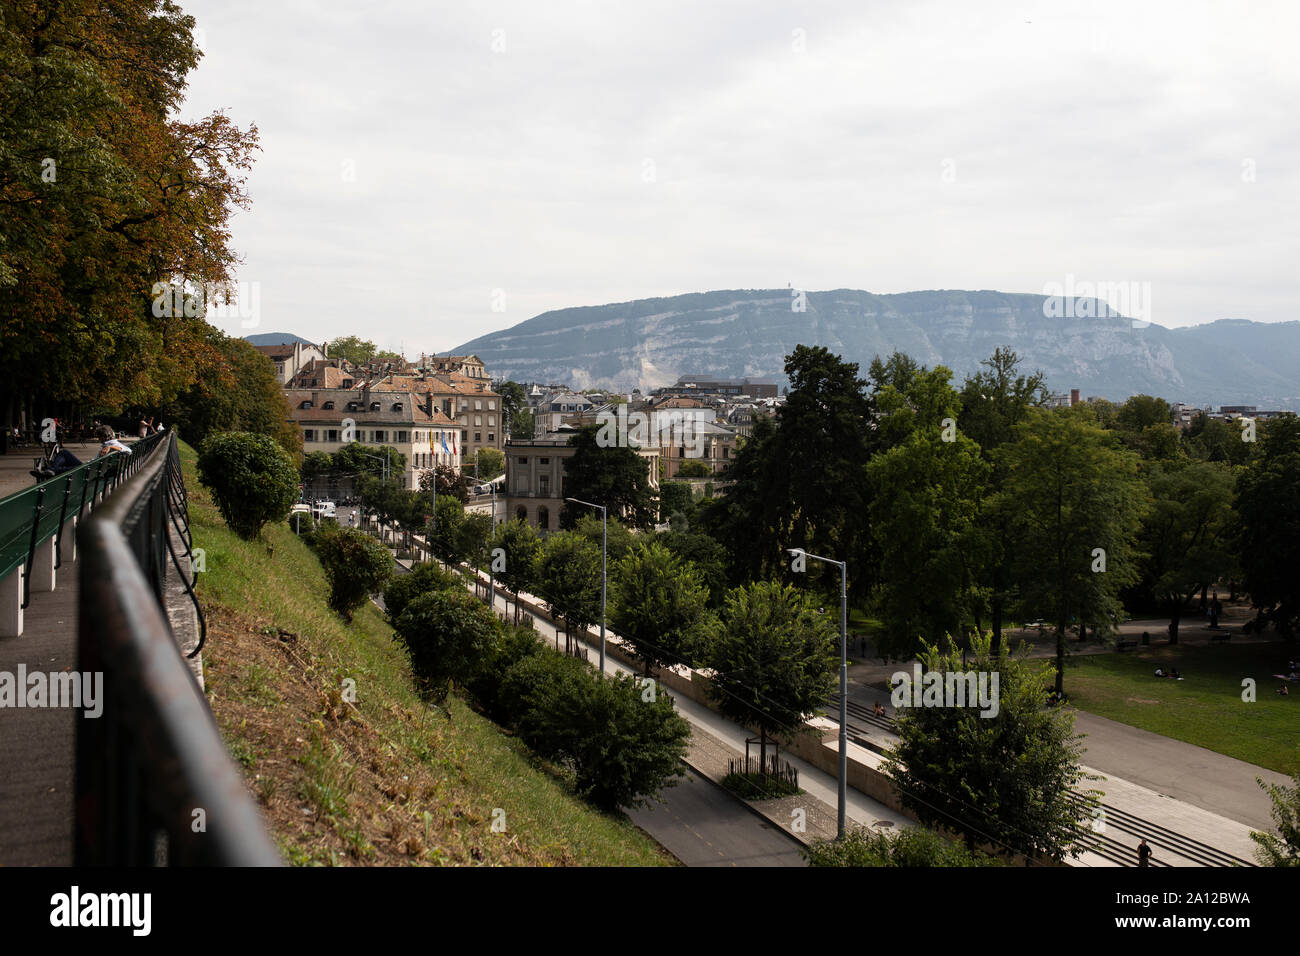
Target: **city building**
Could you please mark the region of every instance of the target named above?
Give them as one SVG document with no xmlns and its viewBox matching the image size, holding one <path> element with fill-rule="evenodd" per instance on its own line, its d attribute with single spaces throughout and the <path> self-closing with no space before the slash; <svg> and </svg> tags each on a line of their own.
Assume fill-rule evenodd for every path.
<svg viewBox="0 0 1300 956">
<path fill-rule="evenodd" d="M 505 446 L 506 463 L 505 492 L 507 498 L 505 516 L 507 520 L 522 519 L 544 533 L 559 530 L 560 513 L 564 507 L 564 464 L 577 450 L 568 443 L 577 429 L 572 427 L 566 427 L 530 440 L 511 439 Z M 657 492 L 659 467 L 659 448 L 639 448 L 635 451 L 645 460 L 650 484 Z"/>
<path fill-rule="evenodd" d="M 269 359 L 273 364 L 277 381 L 282 385 L 287 385 L 306 364 L 315 360 L 324 360 L 327 356 L 327 345 L 316 346 L 310 343 L 297 341 L 276 345 L 264 345 L 254 346 L 258 351 Z"/>
<path fill-rule="evenodd" d="M 292 421 L 302 430 L 304 455 L 319 452 L 334 453 L 349 443 L 393 447 L 405 457 L 406 463 L 400 479 L 403 487 L 412 490 L 418 489 L 421 475 L 443 464 L 459 470 L 461 465 L 458 423 L 433 406 L 430 395 L 396 390 L 373 390 L 368 386 L 348 389 L 291 389 L 286 391 Z M 338 494 L 350 494 L 355 489 L 350 476 L 337 475 L 332 486 Z"/>
</svg>

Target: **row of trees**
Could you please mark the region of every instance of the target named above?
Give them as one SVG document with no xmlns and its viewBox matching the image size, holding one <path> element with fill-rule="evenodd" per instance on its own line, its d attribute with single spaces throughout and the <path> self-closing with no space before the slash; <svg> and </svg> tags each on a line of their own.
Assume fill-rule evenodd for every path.
<svg viewBox="0 0 1300 956">
<path fill-rule="evenodd" d="M 675 713 L 671 699 L 626 676 L 605 681 L 576 659 L 547 651 L 531 629 L 503 623 L 466 592 L 458 576 L 429 563 L 393 581 L 385 592 L 385 604 L 398 641 L 410 657 L 413 673 L 430 699 L 440 703 L 454 686 L 460 688 L 496 721 L 512 729 L 536 754 L 570 771 L 576 791 L 602 809 L 636 806 L 676 781 L 690 732 L 688 723 Z"/>
<path fill-rule="evenodd" d="M 276 435 L 293 452 L 292 440 L 280 433 L 286 417 L 260 374 L 249 375 L 253 355 L 213 330 L 202 318 L 215 301 L 234 294 L 236 255 L 230 241 L 229 220 L 235 210 L 250 206 L 244 178 L 259 147 L 256 126 L 242 128 L 220 112 L 190 123 L 175 118 L 200 53 L 193 36 L 194 20 L 169 1 L 139 0 L 110 4 L 71 0 L 57 3 L 0 5 L 0 316 L 0 418 L 9 426 L 22 408 L 34 416 L 144 408 L 161 411 L 168 424 L 180 418 L 204 435 L 211 429 L 245 429 Z M 235 388 L 244 394 L 222 401 Z M 218 408 L 199 407 L 215 398 Z"/>
<path fill-rule="evenodd" d="M 901 353 L 872 363 L 866 378 L 825 349 L 800 346 L 786 360 L 792 391 L 773 421 L 760 421 L 732 465 L 733 491 L 700 511 L 694 520 L 726 546 L 732 584 L 783 575 L 784 549 L 793 546 L 849 561 L 852 600 L 884 623 L 877 645 L 884 655 L 908 658 L 925 642 L 938 644 L 989 629 L 997 650 L 1006 619 L 1046 619 L 1057 628 L 1059 691 L 1067 630 L 1112 632 L 1126 605 L 1169 613 L 1171 640 L 1177 640 L 1178 621 L 1198 591 L 1239 582 L 1266 619 L 1290 636 L 1300 611 L 1295 540 L 1300 539 L 1299 482 L 1294 456 L 1300 453 L 1300 424 L 1290 415 L 1253 431 L 1200 417 L 1184 435 L 1175 427 L 1166 402 L 1140 395 L 1119 406 L 1101 401 L 1048 410 L 1042 376 L 1022 374 L 1015 353 L 1000 349 L 958 388 L 946 368 L 927 369 Z M 803 584 L 830 594 L 837 586 L 820 567 L 809 567 Z"/>
</svg>

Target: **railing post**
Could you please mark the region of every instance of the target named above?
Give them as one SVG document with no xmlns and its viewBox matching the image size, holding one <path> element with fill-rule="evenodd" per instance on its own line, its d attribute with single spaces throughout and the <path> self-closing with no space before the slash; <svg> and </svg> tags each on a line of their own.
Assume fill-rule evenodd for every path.
<svg viewBox="0 0 1300 956">
<path fill-rule="evenodd" d="M 30 537 L 27 560 L 25 565 L 26 571 L 24 578 L 24 590 L 22 604 L 24 610 L 30 605 L 31 580 L 39 531 L 40 520 L 45 494 L 45 487 L 38 487 L 36 502 L 34 508 L 34 515 Z"/>
<path fill-rule="evenodd" d="M 63 543 L 66 526 L 68 519 L 67 512 L 68 504 L 72 489 L 72 477 L 67 475 L 64 479 L 64 493 L 60 509 L 60 515 L 58 531 L 56 535 L 55 544 L 56 557 L 55 568 L 61 568 L 63 561 Z"/>
</svg>

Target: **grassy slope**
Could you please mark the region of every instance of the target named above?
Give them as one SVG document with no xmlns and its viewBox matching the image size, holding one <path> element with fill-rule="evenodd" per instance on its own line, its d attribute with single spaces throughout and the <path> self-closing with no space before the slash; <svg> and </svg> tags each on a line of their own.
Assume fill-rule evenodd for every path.
<svg viewBox="0 0 1300 956">
<path fill-rule="evenodd" d="M 450 719 L 423 706 L 413 688 L 407 662 L 377 607 L 366 605 L 349 626 L 327 609 L 325 577 L 316 558 L 285 526 L 267 527 L 264 542 L 243 542 L 228 531 L 194 473 L 194 451 L 181 446 L 196 546 L 205 550 L 207 573 L 200 577 L 199 593 L 208 619 L 208 644 L 204 651 L 208 697 L 229 749 L 243 767 L 283 854 L 292 863 L 484 863 L 538 865 L 662 865 L 673 860 L 625 818 L 601 814 L 568 792 L 561 781 L 536 765 L 526 748 L 456 698 L 449 700 Z M 343 700 L 344 679 L 355 680 L 355 707 Z M 492 832 L 500 811 L 504 811 L 505 832 Z"/>
<path fill-rule="evenodd" d="M 1300 687 L 1291 684 L 1292 695 L 1284 698 L 1275 693 L 1280 682 L 1271 677 L 1295 651 L 1293 645 L 1273 643 L 1218 646 L 1154 646 L 1127 653 L 1081 656 L 1071 661 L 1066 673 L 1066 689 L 1074 706 L 1092 713 L 1184 741 L 1286 774 L 1300 770 Z M 1177 682 L 1152 676 L 1157 664 L 1178 667 L 1185 679 Z M 1257 700 L 1251 703 L 1242 702 L 1243 678 L 1255 679 Z"/>
</svg>

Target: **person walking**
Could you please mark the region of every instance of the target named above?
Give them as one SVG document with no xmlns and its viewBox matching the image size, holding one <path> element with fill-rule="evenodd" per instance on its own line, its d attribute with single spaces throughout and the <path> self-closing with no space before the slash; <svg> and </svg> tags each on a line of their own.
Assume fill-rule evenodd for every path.
<svg viewBox="0 0 1300 956">
<path fill-rule="evenodd" d="M 1142 838 L 1137 849 L 1139 861 L 1138 864 L 1139 867 L 1149 867 L 1152 851 L 1145 838 Z"/>
</svg>

